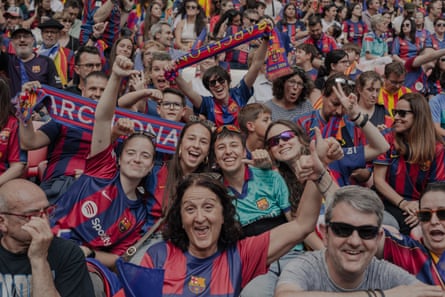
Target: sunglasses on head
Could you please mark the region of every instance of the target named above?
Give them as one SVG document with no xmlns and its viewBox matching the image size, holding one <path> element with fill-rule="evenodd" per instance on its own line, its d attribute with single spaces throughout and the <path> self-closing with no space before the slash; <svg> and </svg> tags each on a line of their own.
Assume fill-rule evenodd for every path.
<svg viewBox="0 0 445 297">
<path fill-rule="evenodd" d="M 233 125 L 221 125 L 223 126 L 219 126 L 215 131 L 215 135 L 219 135 L 220 134 L 225 130 L 230 132 L 234 132 L 240 134 L 241 134 L 241 132 L 239 128 Z"/>
<path fill-rule="evenodd" d="M 338 83 L 344 85 L 355 86 L 355 82 L 351 80 L 347 80 L 343 78 L 336 78 L 335 81 L 335 83 Z"/>
<path fill-rule="evenodd" d="M 280 142 L 280 140 L 286 142 L 295 137 L 296 135 L 294 131 L 289 130 L 287 131 L 281 132 L 281 133 L 268 139 L 266 142 L 267 147 L 270 148 L 271 148 L 278 145 Z"/>
<path fill-rule="evenodd" d="M 436 213 L 437 218 L 440 220 L 445 220 L 445 208 L 439 208 L 435 210 L 423 209 L 418 211 L 417 214 L 419 221 L 424 222 L 428 222 L 431 220 L 433 213 Z"/>
<path fill-rule="evenodd" d="M 406 113 L 413 113 L 413 111 L 409 110 L 397 109 L 393 109 L 392 112 L 393 116 L 399 115 L 402 119 L 403 118 L 408 114 Z"/>
<path fill-rule="evenodd" d="M 141 135 L 146 137 L 150 140 L 154 147 L 156 147 L 156 135 L 151 132 L 142 130 L 139 130 L 134 132 L 128 136 L 127 140 L 132 138 L 136 136 L 140 136 Z"/>
<path fill-rule="evenodd" d="M 371 225 L 354 226 L 346 223 L 336 222 L 328 222 L 326 225 L 329 227 L 336 236 L 345 238 L 351 236 L 354 230 L 355 230 L 359 233 L 358 234 L 361 239 L 368 240 L 373 239 L 377 237 L 379 231 L 379 227 Z"/>
<path fill-rule="evenodd" d="M 209 86 L 211 87 L 215 87 L 217 82 L 220 84 L 224 84 L 225 81 L 227 81 L 223 78 L 219 77 L 219 78 L 211 80 L 209 80 Z"/>
</svg>

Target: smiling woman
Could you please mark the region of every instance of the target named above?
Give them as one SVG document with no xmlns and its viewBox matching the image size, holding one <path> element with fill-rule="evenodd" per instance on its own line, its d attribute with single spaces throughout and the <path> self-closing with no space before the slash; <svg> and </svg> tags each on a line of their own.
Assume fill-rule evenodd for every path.
<svg viewBox="0 0 445 297">
<path fill-rule="evenodd" d="M 411 228 L 418 224 L 416 213 L 419 208 L 419 200 L 420 194 L 425 188 L 428 182 L 445 180 L 445 150 L 443 138 L 437 132 L 432 121 L 431 111 L 425 98 L 416 92 L 401 96 L 394 110 L 394 122 L 391 133 L 384 135 L 391 148 L 385 153 L 379 156 L 374 162 L 374 182 L 377 189 L 383 198 L 385 209 L 396 218 L 400 226 L 401 233 L 409 234 Z"/>
<path fill-rule="evenodd" d="M 240 290 L 252 279 L 256 276 L 267 272 L 268 265 L 284 254 L 292 247 L 306 236 L 314 227 L 319 210 L 321 198 L 313 182 L 309 182 L 302 199 L 301 211 L 297 215 L 295 219 L 260 235 L 240 240 L 241 230 L 239 224 L 235 219 L 235 207 L 232 203 L 232 197 L 227 194 L 227 188 L 220 182 L 206 174 L 190 174 L 179 184 L 171 207 L 166 218 L 166 227 L 163 234 L 166 242 L 157 243 L 148 249 L 140 265 L 147 267 L 152 267 L 165 269 L 165 274 L 163 290 L 163 295 L 188 296 L 239 296 Z"/>
</svg>

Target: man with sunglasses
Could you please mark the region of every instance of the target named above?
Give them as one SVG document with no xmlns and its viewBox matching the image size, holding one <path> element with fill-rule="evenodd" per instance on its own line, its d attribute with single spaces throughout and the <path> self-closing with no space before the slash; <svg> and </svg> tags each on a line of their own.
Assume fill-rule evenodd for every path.
<svg viewBox="0 0 445 297">
<path fill-rule="evenodd" d="M 49 205 L 44 192 L 36 185 L 24 179 L 16 179 L 8 182 L 0 188 L 0 281 L 2 296 L 69 296 L 76 297 L 80 296 L 93 297 L 94 293 L 91 281 L 89 277 L 83 253 L 74 242 L 53 237 L 50 227 L 48 218 L 54 210 L 54 206 Z"/>
<path fill-rule="evenodd" d="M 385 230 L 385 235 L 380 242 L 377 256 L 385 259 L 401 267 L 416 276 L 418 280 L 431 285 L 440 286 L 445 290 L 445 274 L 443 266 L 445 259 L 443 256 L 445 251 L 445 182 L 436 182 L 428 184 L 419 201 L 419 210 L 417 214 L 420 224 L 420 236 L 416 239 L 409 236 L 401 235 L 391 229 Z"/>
<path fill-rule="evenodd" d="M 264 63 L 266 56 L 268 44 L 268 38 L 263 37 L 263 41 L 257 50 L 255 56 L 249 69 L 240 82 L 235 88 L 230 88 L 231 78 L 229 72 L 220 66 L 214 66 L 208 69 L 203 76 L 203 84 L 211 93 L 213 97 L 202 96 L 193 90 L 180 73 L 176 78 L 176 82 L 181 91 L 189 98 L 193 105 L 195 112 L 204 115 L 207 119 L 213 121 L 218 126 L 231 124 L 238 125 L 238 114 L 241 107 L 245 106 L 252 95 L 252 88 L 260 70 Z"/>
<path fill-rule="evenodd" d="M 383 218 L 383 203 L 376 193 L 369 189 L 357 186 L 347 186 L 337 190 L 328 202 L 325 215 L 325 224 L 320 226 L 325 246 L 324 250 L 306 253 L 291 261 L 284 269 L 280 277 L 275 294 L 276 297 L 293 296 L 378 296 L 443 296 L 441 288 L 436 286 L 429 286 L 422 284 L 406 271 L 388 262 L 379 260 L 375 256 L 380 241 L 384 235 L 381 226 Z"/>
</svg>

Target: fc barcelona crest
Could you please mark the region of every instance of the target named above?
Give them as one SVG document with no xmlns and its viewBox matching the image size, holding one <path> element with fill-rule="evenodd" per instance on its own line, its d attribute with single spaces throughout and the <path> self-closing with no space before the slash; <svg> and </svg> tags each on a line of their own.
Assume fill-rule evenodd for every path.
<svg viewBox="0 0 445 297">
<path fill-rule="evenodd" d="M 198 294 L 203 292 L 206 288 L 206 282 L 205 284 L 206 279 L 202 277 L 192 276 L 188 284 L 189 290 L 193 293 Z"/>
</svg>

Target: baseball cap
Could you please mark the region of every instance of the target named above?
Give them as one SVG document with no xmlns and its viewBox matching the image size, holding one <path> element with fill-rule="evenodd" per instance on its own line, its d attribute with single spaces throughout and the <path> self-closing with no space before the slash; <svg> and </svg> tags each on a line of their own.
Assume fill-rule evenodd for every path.
<svg viewBox="0 0 445 297">
<path fill-rule="evenodd" d="M 13 38 L 16 34 L 21 33 L 26 33 L 33 36 L 33 34 L 31 30 L 23 27 L 19 27 L 15 29 L 11 34 L 11 38 Z"/>
<path fill-rule="evenodd" d="M 4 17 L 7 17 L 8 15 L 16 17 L 21 17 L 23 20 L 23 14 L 22 10 L 18 7 L 14 6 L 12 6 L 8 8 L 6 12 L 4 12 Z"/>
</svg>

